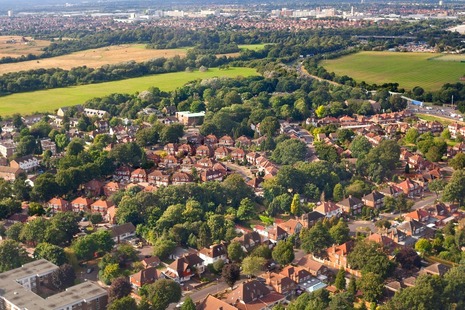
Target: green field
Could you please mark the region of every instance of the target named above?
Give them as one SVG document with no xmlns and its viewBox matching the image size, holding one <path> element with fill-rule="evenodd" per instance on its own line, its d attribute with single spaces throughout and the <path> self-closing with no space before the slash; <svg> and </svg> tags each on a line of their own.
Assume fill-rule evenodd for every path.
<svg viewBox="0 0 465 310">
<path fill-rule="evenodd" d="M 256 51 L 263 50 L 267 44 L 245 44 L 243 45 L 238 45 L 238 47 L 242 50 L 243 50 L 247 49 Z"/>
<path fill-rule="evenodd" d="M 8 95 L 0 98 L 0 116 L 11 115 L 15 113 L 26 114 L 31 114 L 35 112 L 52 112 L 60 107 L 81 104 L 90 99 L 97 97 L 102 97 L 114 93 L 133 93 L 146 90 L 151 87 L 157 87 L 164 91 L 171 91 L 193 80 L 217 77 L 226 77 L 249 76 L 258 74 L 255 69 L 247 68 L 237 68 L 233 67 L 226 70 L 219 70 L 215 68 L 210 69 L 206 72 L 181 72 L 161 74 L 117 81 L 71 87 L 46 90 Z"/>
<path fill-rule="evenodd" d="M 411 89 L 416 86 L 420 86 L 427 90 L 439 90 L 444 83 L 454 83 L 459 82 L 460 77 L 465 76 L 465 63 L 450 61 L 437 61 L 436 57 L 442 54 L 419 53 L 377 52 L 362 52 L 331 60 L 327 60 L 321 63 L 329 72 L 334 72 L 338 75 L 346 75 L 352 77 L 358 82 L 364 81 L 370 83 L 382 84 L 391 82 L 399 84 L 401 88 Z"/>
</svg>

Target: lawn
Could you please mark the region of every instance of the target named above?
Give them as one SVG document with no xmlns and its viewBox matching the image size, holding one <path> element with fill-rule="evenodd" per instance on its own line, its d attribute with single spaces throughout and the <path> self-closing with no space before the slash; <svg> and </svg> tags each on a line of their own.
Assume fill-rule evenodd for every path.
<svg viewBox="0 0 465 310">
<path fill-rule="evenodd" d="M 11 115 L 15 113 L 26 114 L 31 114 L 35 112 L 52 112 L 60 107 L 81 104 L 90 99 L 97 97 L 102 97 L 114 93 L 133 93 L 143 91 L 153 86 L 165 91 L 171 91 L 185 84 L 190 81 L 215 77 L 226 77 L 249 76 L 258 74 L 254 69 L 241 67 L 237 68 L 234 67 L 227 70 L 221 70 L 214 68 L 202 73 L 198 71 L 190 72 L 180 72 L 154 75 L 118 81 L 62 88 L 15 94 L 7 96 L 0 97 L 0 116 Z"/>
<path fill-rule="evenodd" d="M 182 57 L 187 54 L 188 48 L 172 49 L 147 49 L 145 44 L 124 44 L 94 49 L 90 49 L 55 57 L 17 63 L 8 63 L 0 65 L 0 74 L 19 71 L 37 69 L 61 68 L 67 70 L 75 67 L 84 66 L 93 68 L 97 68 L 107 64 L 116 64 L 132 60 L 137 62 L 141 62 L 160 57 L 170 58 L 177 55 Z M 0 53 L 2 52 L 0 43 Z"/>
<path fill-rule="evenodd" d="M 239 48 L 243 50 L 247 49 L 257 51 L 264 49 L 267 44 L 266 43 L 264 44 L 250 44 L 238 45 Z"/>
<path fill-rule="evenodd" d="M 362 52 L 335 59 L 323 61 L 322 64 L 329 72 L 334 72 L 339 75 L 346 75 L 352 77 L 358 82 L 374 83 L 379 84 L 393 82 L 399 83 L 401 88 L 411 89 L 416 86 L 420 86 L 427 90 L 439 90 L 444 83 L 457 83 L 461 77 L 465 75 L 465 63 L 461 63 L 456 61 L 439 61 L 441 54 L 421 53 L 376 52 Z"/>
</svg>

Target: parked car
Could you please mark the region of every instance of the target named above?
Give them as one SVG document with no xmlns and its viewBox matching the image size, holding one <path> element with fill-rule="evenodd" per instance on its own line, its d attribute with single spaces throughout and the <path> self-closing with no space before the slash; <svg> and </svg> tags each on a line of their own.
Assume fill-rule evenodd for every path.
<svg viewBox="0 0 465 310">
<path fill-rule="evenodd" d="M 92 273 L 94 271 L 94 267 L 91 267 L 87 269 L 86 272 L 88 274 Z"/>
</svg>

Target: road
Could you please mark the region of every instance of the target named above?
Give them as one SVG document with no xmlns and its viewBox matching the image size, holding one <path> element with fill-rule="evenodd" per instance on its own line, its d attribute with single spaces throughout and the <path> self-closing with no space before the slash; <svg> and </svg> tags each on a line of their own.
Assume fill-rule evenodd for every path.
<svg viewBox="0 0 465 310">
<path fill-rule="evenodd" d="M 422 208 L 426 206 L 431 205 L 437 200 L 441 198 L 441 194 L 439 194 L 438 198 L 434 193 L 430 196 L 417 202 L 413 205 L 412 210 L 416 210 Z"/>
<path fill-rule="evenodd" d="M 375 233 L 379 230 L 378 229 L 374 224 L 375 223 L 371 221 L 357 220 L 356 221 L 352 221 L 348 222 L 348 226 L 350 230 L 350 232 L 354 234 L 358 232 L 361 232 L 366 233 L 371 230 L 374 234 Z"/>
</svg>

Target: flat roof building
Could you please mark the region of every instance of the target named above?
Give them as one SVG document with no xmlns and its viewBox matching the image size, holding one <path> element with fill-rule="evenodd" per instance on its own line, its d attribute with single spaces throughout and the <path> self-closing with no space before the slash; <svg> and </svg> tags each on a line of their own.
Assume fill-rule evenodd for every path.
<svg viewBox="0 0 465 310">
<path fill-rule="evenodd" d="M 107 291 L 93 282 L 89 281 L 73 286 L 63 291 L 43 299 L 37 293 L 41 286 L 45 286 L 50 280 L 51 274 L 60 267 L 44 259 L 40 259 L 26 264 L 21 267 L 0 274 L 0 309 L 17 309 L 40 310 L 66 310 L 71 309 L 76 310 L 105 309 L 107 302 Z"/>
</svg>

